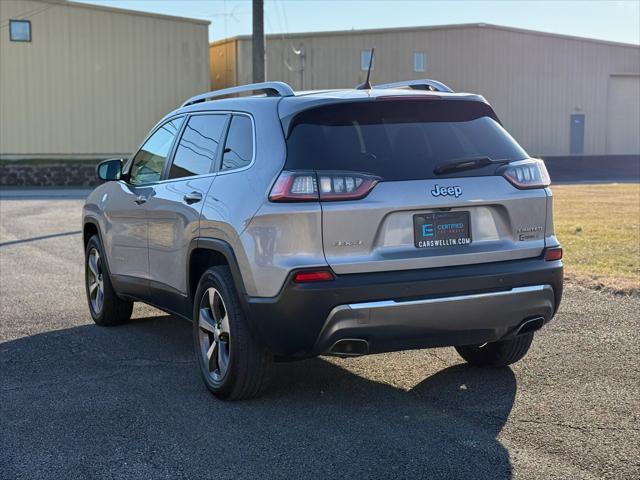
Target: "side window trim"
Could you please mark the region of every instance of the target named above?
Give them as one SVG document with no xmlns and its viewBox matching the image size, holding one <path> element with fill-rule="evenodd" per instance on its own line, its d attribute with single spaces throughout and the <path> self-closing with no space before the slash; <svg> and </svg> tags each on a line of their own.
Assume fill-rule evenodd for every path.
<svg viewBox="0 0 640 480">
<path fill-rule="evenodd" d="M 230 114 L 226 129 L 223 136 L 224 140 L 223 146 L 221 149 L 221 154 L 219 160 L 216 164 L 215 170 L 217 174 L 222 175 L 230 173 L 233 173 L 251 168 L 255 162 L 257 147 L 257 138 L 256 134 L 255 121 L 252 115 L 244 112 L 235 112 L 235 111 Z M 222 166 L 224 151 L 226 149 L 226 145 L 230 128 L 231 122 L 233 116 L 244 116 L 249 118 L 251 122 L 252 134 L 252 157 L 250 162 L 246 166 L 222 171 Z"/>
<path fill-rule="evenodd" d="M 236 114 L 233 111 L 229 116 L 225 129 L 221 138 L 221 148 L 219 150 L 220 155 L 219 155 L 214 164 L 214 170 L 217 174 L 222 173 L 221 169 L 225 150 L 229 133 L 232 118 Z"/>
<path fill-rule="evenodd" d="M 125 165 L 124 172 L 126 180 L 121 180 L 130 185 L 129 178 L 133 164 L 133 160 L 142 149 L 149 139 L 161 128 L 168 123 L 180 118 L 184 118 L 178 134 L 174 138 L 168 155 L 163 166 L 163 171 L 160 180 L 162 180 L 168 159 L 172 157 L 178 138 L 184 129 L 185 122 L 188 116 L 183 114 L 178 114 L 161 123 L 159 123 L 148 133 L 134 153 L 130 156 Z M 159 182 L 154 182 L 147 184 L 138 184 L 137 187 L 147 185 L 152 185 Z"/>
<path fill-rule="evenodd" d="M 162 173 L 161 181 L 174 181 L 183 180 L 204 175 L 209 175 L 217 172 L 217 168 L 218 162 L 222 162 L 223 148 L 219 148 L 216 154 L 216 159 L 212 162 L 212 166 L 207 174 L 198 175 L 194 175 L 187 177 L 183 177 L 170 179 L 169 176 L 170 170 L 173 163 L 176 152 L 184 134 L 188 123 L 191 118 L 195 116 L 212 115 L 227 116 L 221 137 L 221 143 L 224 144 L 232 116 L 229 112 L 223 111 L 204 111 L 202 112 L 197 112 L 186 115 L 186 117 L 175 141 Z"/>
<path fill-rule="evenodd" d="M 198 112 L 178 114 L 157 125 L 149 133 L 144 139 L 134 154 L 132 154 L 125 164 L 126 183 L 129 184 L 128 178 L 133 164 L 133 160 L 148 140 L 163 126 L 167 123 L 182 117 L 183 121 L 180 129 L 174 139 L 168 155 L 165 161 L 160 179 L 156 182 L 152 182 L 147 184 L 140 184 L 135 186 L 144 186 L 153 185 L 162 182 L 178 181 L 182 179 L 169 179 L 168 177 L 175 154 L 190 118 L 197 115 L 221 115 L 228 116 L 221 137 L 222 148 L 220 148 L 216 155 L 216 159 L 209 173 L 219 175 L 238 172 L 252 167 L 255 162 L 257 151 L 257 141 L 255 123 L 253 116 L 246 112 L 228 111 L 198 111 Z M 221 171 L 223 158 L 232 118 L 234 115 L 241 116 L 245 116 L 250 119 L 252 127 L 252 148 L 253 154 L 251 160 L 248 165 L 234 169 Z"/>
<path fill-rule="evenodd" d="M 189 115 L 186 115 L 184 118 L 180 128 L 177 133 L 171 148 L 163 166 L 163 169 L 159 181 L 165 180 L 168 173 L 171 165 L 180 140 L 186 127 L 187 123 L 189 119 Z"/>
</svg>

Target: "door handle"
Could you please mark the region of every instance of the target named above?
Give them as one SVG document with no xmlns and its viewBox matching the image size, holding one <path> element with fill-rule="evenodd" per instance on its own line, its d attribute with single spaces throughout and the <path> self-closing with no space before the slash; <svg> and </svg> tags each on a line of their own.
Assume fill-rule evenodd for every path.
<svg viewBox="0 0 640 480">
<path fill-rule="evenodd" d="M 198 192 L 192 192 L 188 194 L 185 194 L 183 198 L 184 200 L 187 204 L 191 204 L 196 203 L 202 200 L 202 194 Z"/>
<path fill-rule="evenodd" d="M 147 198 L 141 195 L 137 196 L 134 201 L 136 202 L 135 203 L 139 205 L 145 203 L 147 200 Z"/>
</svg>

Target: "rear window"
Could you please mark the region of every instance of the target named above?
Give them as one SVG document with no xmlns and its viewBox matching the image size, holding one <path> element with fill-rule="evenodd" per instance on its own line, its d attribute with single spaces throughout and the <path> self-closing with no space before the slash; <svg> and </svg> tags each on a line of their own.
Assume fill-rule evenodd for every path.
<svg viewBox="0 0 640 480">
<path fill-rule="evenodd" d="M 444 162 L 480 156 L 496 160 L 517 160 L 528 158 L 527 154 L 499 123 L 491 107 L 481 102 L 456 100 L 383 100 L 335 104 L 316 108 L 298 114 L 293 121 L 287 141 L 287 159 L 285 168 L 289 170 L 347 170 L 374 174 L 390 181 L 435 178 L 434 167 Z M 491 165 L 478 169 L 457 172 L 437 177 L 492 175 L 497 167 Z"/>
</svg>

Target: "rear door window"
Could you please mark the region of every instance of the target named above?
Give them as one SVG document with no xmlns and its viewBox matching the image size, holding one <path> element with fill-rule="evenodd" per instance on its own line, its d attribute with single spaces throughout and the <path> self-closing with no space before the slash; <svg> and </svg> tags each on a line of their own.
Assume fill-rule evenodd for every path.
<svg viewBox="0 0 640 480">
<path fill-rule="evenodd" d="M 500 124 L 492 109 L 485 103 L 475 101 L 433 100 L 383 100 L 334 104 L 302 112 L 293 121 L 287 141 L 287 153 L 286 168 L 292 170 L 345 170 L 374 174 L 385 180 L 406 180 L 435 178 L 434 167 L 445 162 L 474 157 L 487 157 L 493 160 L 517 160 L 527 158 L 527 154 Z M 476 176 L 494 174 L 496 166 L 490 166 L 441 176 Z"/>
<path fill-rule="evenodd" d="M 229 115 L 216 114 L 190 116 L 175 153 L 173 161 L 168 174 L 168 179 L 180 178 L 204 174 L 212 172 L 219 155 L 219 146 Z"/>
<path fill-rule="evenodd" d="M 221 171 L 225 171 L 242 168 L 247 166 L 251 163 L 253 156 L 253 127 L 251 119 L 245 115 L 233 115 L 226 140 L 221 167 Z"/>
</svg>

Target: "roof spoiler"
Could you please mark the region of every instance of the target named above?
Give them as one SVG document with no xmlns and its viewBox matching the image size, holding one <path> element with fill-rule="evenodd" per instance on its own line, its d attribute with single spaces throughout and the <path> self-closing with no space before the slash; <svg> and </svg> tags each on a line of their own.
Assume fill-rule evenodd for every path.
<svg viewBox="0 0 640 480">
<path fill-rule="evenodd" d="M 446 85 L 435 80 L 427 79 L 421 79 L 419 80 L 413 80 L 390 83 L 373 86 L 373 89 L 384 89 L 407 88 L 418 90 L 426 90 L 440 92 L 453 93 L 453 90 Z"/>
</svg>

